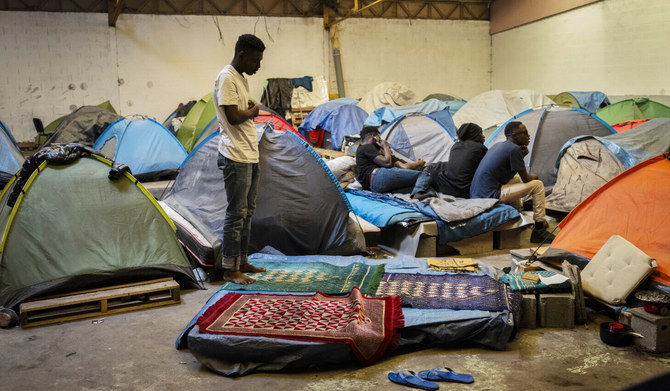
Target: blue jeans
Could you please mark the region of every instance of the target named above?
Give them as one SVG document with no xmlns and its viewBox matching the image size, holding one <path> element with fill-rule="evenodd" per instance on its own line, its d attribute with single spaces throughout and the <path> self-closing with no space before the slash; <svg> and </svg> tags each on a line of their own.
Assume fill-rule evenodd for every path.
<svg viewBox="0 0 670 391">
<path fill-rule="evenodd" d="M 414 188 L 411 192 L 412 196 L 419 192 L 431 192 L 430 183 L 430 174 L 424 170 L 414 170 L 395 167 L 389 168 L 380 168 L 374 172 L 370 188 L 373 192 L 380 193 L 389 193 L 408 188 Z"/>
<path fill-rule="evenodd" d="M 256 200 L 260 170 L 259 163 L 241 163 L 233 161 L 219 154 L 217 162 L 218 166 L 223 172 L 227 202 L 228 202 L 223 230 L 223 269 L 239 270 L 241 254 L 248 254 L 251 230 L 251 222 L 256 206 Z"/>
</svg>

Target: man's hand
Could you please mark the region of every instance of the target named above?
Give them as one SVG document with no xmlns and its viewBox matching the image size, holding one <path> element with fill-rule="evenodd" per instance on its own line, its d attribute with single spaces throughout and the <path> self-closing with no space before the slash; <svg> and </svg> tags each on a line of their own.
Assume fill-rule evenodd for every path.
<svg viewBox="0 0 670 391">
<path fill-rule="evenodd" d="M 259 115 L 260 105 L 257 103 L 251 100 L 249 100 L 248 103 L 249 104 L 248 108 L 250 111 L 251 116 L 252 114 L 252 118 L 253 118 Z"/>
<path fill-rule="evenodd" d="M 527 145 L 522 145 L 520 146 L 522 151 L 523 156 L 524 156 L 528 155 L 529 151 Z"/>
<path fill-rule="evenodd" d="M 420 158 L 418 159 L 417 159 L 415 163 L 416 165 L 416 167 L 423 167 L 425 165 L 425 161 L 421 158 Z"/>
</svg>

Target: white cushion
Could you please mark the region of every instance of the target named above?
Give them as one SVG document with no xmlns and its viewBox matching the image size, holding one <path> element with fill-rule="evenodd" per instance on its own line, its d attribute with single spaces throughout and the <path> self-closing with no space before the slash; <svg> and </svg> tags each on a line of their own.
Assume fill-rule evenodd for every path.
<svg viewBox="0 0 670 391">
<path fill-rule="evenodd" d="M 600 249 L 594 256 L 581 273 L 583 289 L 586 294 L 611 304 L 618 305 L 624 304 L 626 298 L 654 271 L 657 266 L 656 260 L 650 257 L 642 251 L 619 235 L 613 235 Z"/>
</svg>

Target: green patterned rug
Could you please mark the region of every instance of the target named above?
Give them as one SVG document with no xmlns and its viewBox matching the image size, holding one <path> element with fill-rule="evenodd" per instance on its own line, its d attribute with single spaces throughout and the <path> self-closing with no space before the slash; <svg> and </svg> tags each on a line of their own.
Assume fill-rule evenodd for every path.
<svg viewBox="0 0 670 391">
<path fill-rule="evenodd" d="M 237 290 L 283 292 L 321 292 L 327 294 L 340 294 L 349 293 L 354 286 L 358 287 L 363 294 L 372 295 L 376 292 L 385 270 L 384 265 L 366 265 L 362 263 L 356 263 L 346 266 L 335 266 L 330 264 L 318 262 L 295 263 L 273 262 L 254 262 L 255 266 L 263 267 L 268 270 L 263 273 L 250 273 L 249 276 L 255 278 L 256 282 L 246 285 L 241 285 L 228 282 L 224 283 L 219 290 Z"/>
</svg>

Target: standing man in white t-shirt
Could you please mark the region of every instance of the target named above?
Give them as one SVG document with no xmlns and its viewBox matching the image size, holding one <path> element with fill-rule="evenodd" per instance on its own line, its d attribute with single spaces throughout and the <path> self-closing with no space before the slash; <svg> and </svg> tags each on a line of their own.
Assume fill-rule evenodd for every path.
<svg viewBox="0 0 670 391">
<path fill-rule="evenodd" d="M 235 53 L 232 62 L 219 73 L 215 82 L 213 93 L 213 99 L 221 132 L 221 136 L 218 148 L 218 166 L 223 172 L 228 205 L 224 222 L 223 235 L 223 260 L 216 266 L 223 269 L 223 280 L 239 284 L 249 284 L 256 281 L 244 273 L 263 272 L 267 270 L 249 264 L 247 259 L 251 228 L 251 219 L 255 210 L 258 181 L 260 175 L 258 142 L 256 128 L 252 119 L 259 114 L 259 105 L 251 99 L 247 80 L 243 74 L 252 75 L 259 70 L 265 48 L 262 41 L 254 35 L 244 34 L 239 37 L 235 47 Z"/>
</svg>

